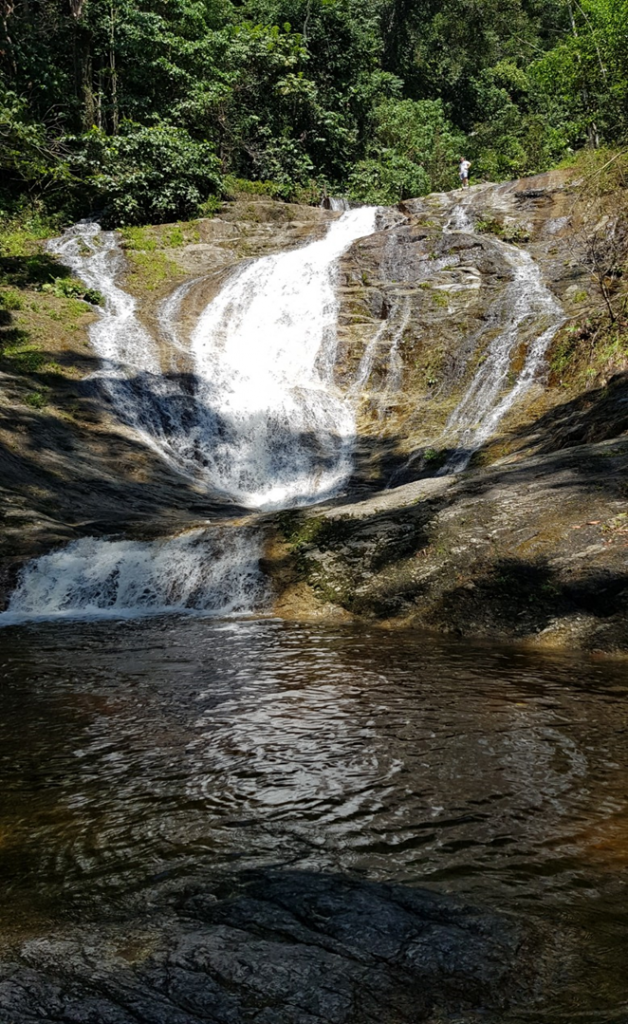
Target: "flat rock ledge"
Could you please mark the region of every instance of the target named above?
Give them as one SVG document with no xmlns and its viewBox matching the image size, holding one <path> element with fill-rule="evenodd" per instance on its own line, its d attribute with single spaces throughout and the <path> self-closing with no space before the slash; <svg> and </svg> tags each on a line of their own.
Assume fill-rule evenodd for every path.
<svg viewBox="0 0 628 1024">
<path fill-rule="evenodd" d="M 622 437 L 507 461 L 456 475 L 420 479 L 351 504 L 287 515 L 278 523 L 285 541 L 264 566 L 277 580 L 276 612 L 284 618 L 345 616 L 374 621 L 389 627 L 418 628 L 465 636 L 516 640 L 537 646 L 560 647 L 625 656 L 628 651 L 628 505 L 626 494 L 628 439 Z"/>
<path fill-rule="evenodd" d="M 44 938 L 30 938 L 0 960 L 0 1019 L 7 1024 L 32 1024 L 37 1021 L 77 1024 L 295 1024 L 406 1024 L 440 1020 L 440 1013 L 453 1013 L 457 1022 L 503 1020 L 506 1006 L 530 1001 L 541 956 L 539 941 L 514 919 L 469 907 L 449 897 L 397 885 L 358 881 L 344 876 L 275 870 L 241 876 L 216 890 L 181 894 L 166 911 L 125 922 L 68 927 Z"/>
</svg>

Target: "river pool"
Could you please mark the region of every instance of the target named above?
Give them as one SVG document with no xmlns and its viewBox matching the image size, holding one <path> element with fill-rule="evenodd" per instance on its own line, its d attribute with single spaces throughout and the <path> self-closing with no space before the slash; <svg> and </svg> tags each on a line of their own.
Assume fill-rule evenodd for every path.
<svg viewBox="0 0 628 1024">
<path fill-rule="evenodd" d="M 628 1021 L 628 674 L 626 661 L 525 651 L 353 625 L 288 624 L 272 619 L 209 619 L 164 617 L 115 623 L 61 621 L 6 628 L 0 635 L 0 870 L 3 880 L 0 920 L 4 946 L 45 931 L 60 921 L 108 919 L 135 905 L 144 907 L 171 886 L 196 885 L 228 869 L 271 865 L 338 872 L 460 894 L 467 900 L 567 931 L 578 955 L 538 1008 L 520 1019 L 540 1021 Z"/>
</svg>

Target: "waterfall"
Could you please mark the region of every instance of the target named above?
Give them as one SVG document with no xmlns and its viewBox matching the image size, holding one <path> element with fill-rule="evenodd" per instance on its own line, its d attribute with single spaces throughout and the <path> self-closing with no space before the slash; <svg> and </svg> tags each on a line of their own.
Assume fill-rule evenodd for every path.
<svg viewBox="0 0 628 1024">
<path fill-rule="evenodd" d="M 114 232 L 102 232 L 92 221 L 78 224 L 49 245 L 84 282 L 104 294 L 106 306 L 91 330 L 92 344 L 103 365 L 96 373 L 111 396 L 118 416 L 176 469 L 249 508 L 271 509 L 311 503 L 335 493 L 350 475 L 355 422 L 353 403 L 334 386 L 337 307 L 335 284 L 337 261 L 355 240 L 375 231 L 376 208 L 363 207 L 346 213 L 331 224 L 325 237 L 295 250 L 242 264 L 202 314 L 188 345 L 178 334 L 177 318 L 182 300 L 195 281 L 185 283 L 160 305 L 159 332 L 173 350 L 186 357 L 192 370 L 185 380 L 169 365 L 164 373 L 158 346 L 138 318 L 135 300 L 116 284 L 122 261 Z"/>
<path fill-rule="evenodd" d="M 383 321 L 369 339 L 353 380 L 343 393 L 335 383 L 338 261 L 354 241 L 375 231 L 377 208 L 344 209 L 322 238 L 285 253 L 242 262 L 201 314 L 188 337 L 180 327 L 182 303 L 201 277 L 178 286 L 158 307 L 159 343 L 142 325 L 135 299 L 118 285 L 123 257 L 115 235 L 86 220 L 49 245 L 87 285 L 102 292 L 106 303 L 89 331 L 100 363 L 94 374 L 108 393 L 118 417 L 178 472 L 246 507 L 268 511 L 311 504 L 338 493 L 351 474 L 356 435 L 356 407 L 371 373 L 375 354 L 389 338 L 385 396 L 399 386 L 401 375 L 399 348 L 411 315 L 410 299 L 402 287 L 394 299 L 393 316 Z M 176 610 L 226 614 L 260 608 L 266 593 L 258 567 L 264 539 L 250 527 L 208 528 L 153 542 L 83 539 L 28 564 L 0 625 L 30 617 L 66 615 L 128 616 Z M 513 271 L 511 280 L 489 311 L 489 320 L 500 325 L 462 399 L 452 413 L 440 438 L 443 444 L 457 449 L 441 472 L 460 471 L 536 377 L 548 347 L 564 316 L 530 255 L 500 239 L 491 240 Z M 445 232 L 472 232 L 468 201 L 451 209 Z M 511 381 L 513 357 L 522 341 L 528 342 L 521 372 Z"/>
<path fill-rule="evenodd" d="M 91 330 L 92 347 L 102 362 L 94 374 L 111 398 L 118 417 L 177 470 L 251 508 L 281 508 L 314 502 L 336 492 L 350 475 L 355 434 L 354 395 L 343 395 L 334 384 L 337 308 L 335 283 L 338 259 L 356 239 L 375 231 L 376 208 L 349 210 L 331 224 L 325 237 L 295 250 L 243 263 L 200 317 L 190 340 L 182 337 L 178 328 L 182 300 L 198 279 L 181 284 L 159 307 L 159 332 L 167 347 L 167 367 L 163 367 L 160 348 L 138 318 L 136 301 L 117 284 L 123 258 L 114 232 L 101 232 L 97 224 L 84 220 L 49 245 L 88 286 L 101 291 L 106 302 Z M 168 611 L 225 614 L 249 611 L 262 606 L 267 593 L 259 567 L 263 537 L 246 526 L 195 531 L 154 542 L 118 541 L 84 538 L 26 565 L 0 626 L 32 618 L 64 616 L 129 617 Z M 184 376 L 178 372 L 175 358 L 192 370 Z"/>
<path fill-rule="evenodd" d="M 528 253 L 508 243 L 496 241 L 513 271 L 513 278 L 489 315 L 499 317 L 504 326 L 489 345 L 467 390 L 447 421 L 440 443 L 451 437 L 455 439 L 457 450 L 442 469 L 441 473 L 460 471 L 466 467 L 472 455 L 492 434 L 503 417 L 535 380 L 552 339 L 565 318 L 562 308 L 542 280 L 539 268 Z M 509 384 L 512 361 L 517 345 L 528 330 L 531 334 L 523 366 L 515 381 Z"/>
<path fill-rule="evenodd" d="M 352 448 L 356 430 L 353 403 L 334 386 L 338 305 L 335 284 L 337 261 L 354 240 L 375 231 L 376 208 L 363 207 L 346 213 L 331 225 L 325 237 L 302 248 L 258 260 L 238 270 L 201 316 L 190 340 L 200 408 L 210 410 L 216 424 L 211 434 L 211 444 L 203 449 L 206 470 L 213 484 L 246 506 L 267 509 L 309 504 L 335 493 L 350 475 Z"/>
<path fill-rule="evenodd" d="M 347 212 L 350 208 L 350 204 L 347 199 L 340 197 L 325 196 L 321 202 L 323 208 L 342 213 Z"/>
<path fill-rule="evenodd" d="M 182 456 L 180 437 L 189 409 L 189 399 L 176 379 L 164 375 L 157 345 L 138 317 L 136 300 L 116 283 L 123 266 L 123 256 L 114 232 L 102 232 L 98 224 L 92 221 L 82 221 L 66 231 L 62 237 L 49 242 L 48 246 L 88 287 L 96 289 L 103 295 L 104 305 L 99 311 L 99 319 L 89 327 L 91 344 L 101 363 L 91 377 L 99 382 L 111 399 L 119 419 L 134 430 L 145 444 L 160 455 L 173 467 L 191 475 L 195 473 L 195 464 Z"/>
<path fill-rule="evenodd" d="M 455 451 L 439 471 L 440 476 L 465 470 L 472 456 L 493 433 L 501 420 L 537 378 L 552 339 L 565 320 L 564 311 L 552 293 L 543 282 L 539 268 L 527 252 L 498 238 L 491 239 L 513 271 L 512 278 L 501 297 L 490 307 L 487 317 L 488 321 L 501 323 L 502 327 L 484 352 L 474 376 L 462 398 L 449 417 L 443 430 L 434 443 L 435 447 L 455 446 Z M 444 233 L 473 233 L 474 226 L 469 216 L 469 200 L 458 204 L 452 209 L 443 229 Z M 510 380 L 513 355 L 527 333 L 528 339 L 523 367 L 514 381 Z M 410 456 L 401 470 L 407 471 L 420 456 L 420 452 Z"/>
<path fill-rule="evenodd" d="M 267 595 L 267 583 L 259 568 L 261 541 L 259 533 L 251 527 L 224 527 L 197 529 L 167 539 L 150 542 L 124 540 L 110 541 L 86 537 L 30 562 L 25 566 L 6 612 L 0 614 L 0 625 L 9 625 L 39 618 L 76 617 L 103 618 L 130 618 L 169 612 L 202 612 L 206 614 L 225 615 L 250 611 L 262 605 Z"/>
</svg>

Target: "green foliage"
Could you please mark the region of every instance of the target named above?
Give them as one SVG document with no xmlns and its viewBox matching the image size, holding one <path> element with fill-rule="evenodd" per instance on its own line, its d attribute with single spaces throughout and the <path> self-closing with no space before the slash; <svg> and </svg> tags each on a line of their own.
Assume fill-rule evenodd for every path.
<svg viewBox="0 0 628 1024">
<path fill-rule="evenodd" d="M 423 168 L 405 157 L 393 154 L 384 154 L 378 159 L 363 160 L 357 163 L 349 178 L 348 185 L 348 197 L 354 201 L 382 205 L 393 204 L 403 199 L 427 194 L 430 190 L 430 181 Z"/>
<path fill-rule="evenodd" d="M 46 357 L 37 346 L 31 344 L 27 333 L 14 331 L 8 343 L 3 346 L 1 354 L 2 360 L 9 371 L 21 374 L 32 374 L 40 370 L 46 361 Z"/>
<path fill-rule="evenodd" d="M 109 225 L 132 225 L 216 214 L 223 198 L 254 187 L 274 198 L 312 202 L 331 192 L 347 194 L 359 201 L 391 202 L 431 190 L 456 187 L 456 161 L 463 151 L 472 160 L 474 179 L 520 176 L 548 168 L 581 145 L 615 144 L 628 139 L 628 0 L 421 0 L 182 0 L 37 0 L 8 4 L 0 23 L 0 218 L 20 214 L 25 204 L 73 218 L 97 210 Z"/>
<path fill-rule="evenodd" d="M 36 410 L 40 410 L 46 406 L 48 402 L 48 396 L 47 392 L 42 390 L 43 391 L 35 391 L 27 393 L 24 397 L 24 402 L 32 408 Z"/>
<path fill-rule="evenodd" d="M 464 137 L 454 129 L 445 116 L 441 102 L 388 99 L 379 104 L 373 111 L 373 137 L 371 145 L 372 158 L 357 162 L 349 178 L 348 195 L 355 201 L 388 204 L 435 190 L 453 186 L 456 179 L 456 161 L 464 143 Z"/>
<path fill-rule="evenodd" d="M 91 288 L 86 289 L 84 284 L 77 279 L 69 277 L 56 277 L 53 282 L 46 282 L 41 287 L 41 291 L 53 294 L 57 297 L 77 298 L 94 305 L 104 305 L 104 298 L 100 292 L 95 289 Z"/>
<path fill-rule="evenodd" d="M 3 309 L 7 311 L 17 311 L 22 309 L 23 303 L 21 296 L 18 292 L 12 289 L 8 289 L 0 293 L 0 309 Z"/>
<path fill-rule="evenodd" d="M 85 135 L 74 140 L 77 147 L 70 163 L 75 174 L 80 170 L 85 172 L 84 180 L 91 193 L 93 205 L 101 207 L 103 223 L 115 225 L 139 224 L 147 221 L 155 223 L 194 216 L 204 200 L 221 186 L 218 161 L 208 144 L 196 142 L 184 130 L 161 124 L 147 127 L 128 122 L 122 126 L 121 134 L 111 137 L 95 128 Z"/>
<path fill-rule="evenodd" d="M 44 127 L 31 119 L 27 103 L 13 92 L 6 89 L 0 79 L 0 170 L 3 186 L 0 192 L 0 201 L 7 202 L 7 184 L 14 183 L 22 187 L 30 183 L 54 174 L 55 170 L 54 156 L 48 149 Z"/>
</svg>

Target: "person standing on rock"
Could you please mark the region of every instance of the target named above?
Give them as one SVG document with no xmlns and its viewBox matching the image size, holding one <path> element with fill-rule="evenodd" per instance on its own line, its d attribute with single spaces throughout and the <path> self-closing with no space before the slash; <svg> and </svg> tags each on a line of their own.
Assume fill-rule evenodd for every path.
<svg viewBox="0 0 628 1024">
<path fill-rule="evenodd" d="M 468 179 L 471 162 L 467 160 L 463 155 L 459 161 L 459 176 L 462 188 L 469 188 L 469 183 Z"/>
</svg>

